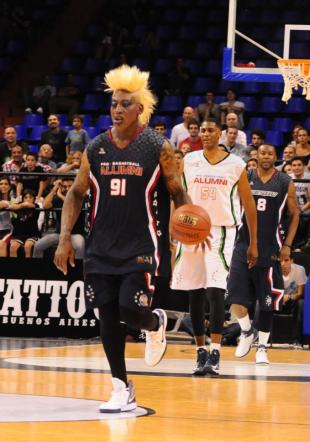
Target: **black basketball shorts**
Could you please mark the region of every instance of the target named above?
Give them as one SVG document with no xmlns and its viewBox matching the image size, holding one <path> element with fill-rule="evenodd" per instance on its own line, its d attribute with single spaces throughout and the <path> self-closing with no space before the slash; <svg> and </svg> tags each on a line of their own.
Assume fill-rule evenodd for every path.
<svg viewBox="0 0 310 442">
<path fill-rule="evenodd" d="M 131 273 L 119 275 L 86 274 L 85 279 L 84 290 L 86 306 L 89 309 L 97 308 L 116 299 L 119 299 L 119 303 L 131 307 L 150 307 L 154 290 L 150 273 L 142 272 L 137 272 L 135 273 Z"/>
<path fill-rule="evenodd" d="M 261 310 L 266 311 L 281 310 L 284 292 L 284 284 L 280 265 L 279 261 L 275 261 L 271 267 L 254 267 L 249 269 L 247 264 L 239 260 L 234 258 L 231 263 L 229 273 L 227 284 L 227 290 L 228 294 L 226 302 L 229 304 L 237 304 L 242 305 L 248 308 L 254 305 L 258 301 Z"/>
</svg>

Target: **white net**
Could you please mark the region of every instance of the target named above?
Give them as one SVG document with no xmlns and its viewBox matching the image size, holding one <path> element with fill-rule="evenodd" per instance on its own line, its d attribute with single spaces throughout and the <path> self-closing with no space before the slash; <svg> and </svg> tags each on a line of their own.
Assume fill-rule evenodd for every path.
<svg viewBox="0 0 310 442">
<path fill-rule="evenodd" d="M 279 59 L 278 62 L 278 66 L 284 79 L 284 90 L 282 100 L 286 102 L 290 99 L 294 89 L 297 90 L 300 86 L 302 89 L 302 93 L 308 101 L 310 98 L 310 60 L 294 59 Z"/>
</svg>

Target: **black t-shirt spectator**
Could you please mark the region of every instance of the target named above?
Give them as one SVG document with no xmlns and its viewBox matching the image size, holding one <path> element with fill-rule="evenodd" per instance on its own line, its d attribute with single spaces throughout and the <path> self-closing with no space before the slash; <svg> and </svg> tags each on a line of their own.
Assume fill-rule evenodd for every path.
<svg viewBox="0 0 310 442">
<path fill-rule="evenodd" d="M 74 226 L 71 233 L 74 234 L 79 234 L 84 235 L 85 217 L 85 211 L 82 210 L 80 213 Z M 53 208 L 62 208 L 63 204 L 63 200 L 56 195 L 55 195 L 53 199 L 52 204 Z M 56 211 L 56 232 L 60 234 L 61 218 L 61 211 Z M 82 209 L 83 207 L 84 209 L 84 203 L 83 205 Z"/>
<path fill-rule="evenodd" d="M 23 190 L 27 189 L 31 189 L 35 192 L 36 196 L 38 194 L 40 181 L 45 181 L 47 178 L 41 176 L 29 175 L 27 175 L 22 176 L 18 176 L 18 177 L 17 181 L 23 184 Z M 32 172 L 37 172 L 44 173 L 44 170 L 42 166 L 39 165 L 38 164 Z M 20 172 L 29 172 L 26 166 L 22 166 L 20 170 Z"/>
<path fill-rule="evenodd" d="M 53 158 L 56 163 L 62 162 L 66 162 L 66 143 L 65 141 L 68 133 L 65 129 L 60 129 L 58 133 L 54 133 L 49 129 L 41 134 L 40 146 L 44 144 L 50 144 L 53 149 L 54 155 L 53 153 Z"/>
<path fill-rule="evenodd" d="M 14 212 L 17 216 L 12 219 L 13 229 L 13 237 L 34 237 L 36 238 L 40 236 L 38 225 L 38 220 L 40 212 L 33 209 L 21 209 Z M 39 205 L 35 204 L 35 208 L 39 208 Z"/>
<path fill-rule="evenodd" d="M 2 141 L 4 142 L 0 142 L 0 166 L 4 164 L 7 161 L 11 159 L 11 150 L 10 150 L 6 141 Z M 17 140 L 16 145 L 23 147 L 24 152 L 26 153 L 28 150 L 28 144 L 24 142 L 18 141 Z"/>
</svg>

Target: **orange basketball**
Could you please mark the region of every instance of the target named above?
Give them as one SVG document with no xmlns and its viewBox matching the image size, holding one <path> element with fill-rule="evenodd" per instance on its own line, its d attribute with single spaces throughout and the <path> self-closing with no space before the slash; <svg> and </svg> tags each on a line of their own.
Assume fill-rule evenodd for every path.
<svg viewBox="0 0 310 442">
<path fill-rule="evenodd" d="M 170 223 L 170 231 L 172 238 L 185 244 L 190 245 L 199 243 L 205 240 L 209 233 L 211 228 L 211 221 L 207 212 L 200 206 L 192 204 L 185 204 L 174 211 Z"/>
</svg>

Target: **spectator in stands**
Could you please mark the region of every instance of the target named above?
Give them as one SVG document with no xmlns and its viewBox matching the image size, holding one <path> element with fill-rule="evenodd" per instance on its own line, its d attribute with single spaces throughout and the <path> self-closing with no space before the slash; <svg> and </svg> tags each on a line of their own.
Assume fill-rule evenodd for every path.
<svg viewBox="0 0 310 442">
<path fill-rule="evenodd" d="M 237 101 L 237 94 L 235 90 L 233 89 L 228 89 L 226 93 L 227 101 L 220 103 L 219 107 L 220 109 L 221 125 L 225 124 L 227 115 L 232 112 L 236 114 L 237 116 L 237 125 L 236 127 L 241 130 L 244 126 L 244 122 L 243 115 L 245 108 L 245 106 L 243 102 L 239 101 Z"/>
<path fill-rule="evenodd" d="M 177 168 L 178 171 L 180 175 L 183 173 L 184 161 L 184 153 L 180 150 L 175 150 L 174 152 L 174 156 Z"/>
<path fill-rule="evenodd" d="M 159 133 L 166 137 L 167 131 L 166 123 L 163 121 L 157 121 L 154 126 L 154 130 Z"/>
<path fill-rule="evenodd" d="M 106 29 L 106 35 L 104 35 L 96 51 L 96 58 L 103 59 L 106 63 L 110 60 L 113 55 L 115 47 L 113 39 L 113 25 L 111 29 L 111 30 Z M 113 22 L 110 21 L 111 25 Z"/>
<path fill-rule="evenodd" d="M 260 145 L 264 144 L 266 135 L 264 131 L 263 130 L 259 128 L 256 128 L 252 130 L 250 134 L 251 138 L 251 142 L 248 147 L 255 147 L 257 150 L 260 146 Z"/>
<path fill-rule="evenodd" d="M 184 60 L 181 58 L 177 58 L 173 69 L 168 75 L 169 84 L 166 93 L 172 95 L 177 95 L 186 96 L 189 94 L 192 84 L 192 75 L 190 70 L 185 64 Z"/>
<path fill-rule="evenodd" d="M 297 156 L 302 157 L 306 167 L 310 159 L 310 150 L 309 137 L 309 133 L 307 129 L 303 128 L 299 128 L 297 132 L 297 136 L 296 153 Z"/>
<path fill-rule="evenodd" d="M 10 257 L 18 257 L 18 250 L 23 247 L 26 259 L 31 257 L 33 247 L 40 235 L 39 218 L 40 212 L 37 210 L 29 210 L 32 209 L 39 209 L 40 206 L 35 202 L 36 196 L 35 192 L 31 189 L 24 189 L 22 196 L 22 201 L 19 203 L 10 203 L 9 208 L 16 213 L 16 217 L 12 218 L 13 228 L 13 233 L 10 245 Z"/>
<path fill-rule="evenodd" d="M 68 173 L 76 175 L 78 172 L 81 164 L 82 158 L 82 152 L 78 151 L 69 154 L 67 157 L 66 163 L 57 169 L 57 172 L 66 174 Z"/>
<path fill-rule="evenodd" d="M 58 116 L 54 114 L 50 114 L 48 118 L 48 123 L 49 129 L 48 129 L 42 133 L 40 143 L 41 147 L 44 144 L 48 144 L 52 147 L 54 155 L 53 156 L 53 160 L 57 163 L 61 162 L 61 163 L 65 162 L 66 158 L 66 139 L 68 132 L 65 130 L 60 128 L 60 122 Z"/>
<path fill-rule="evenodd" d="M 291 161 L 287 161 L 284 165 L 282 163 L 282 165 L 277 167 L 277 169 L 284 173 L 288 173 L 286 174 L 290 175 L 294 172 L 292 170 L 292 166 Z M 278 169 L 278 167 L 281 167 L 281 169 Z"/>
<path fill-rule="evenodd" d="M 228 152 L 238 156 L 245 160 L 245 161 L 248 159 L 247 148 L 246 146 L 236 142 L 236 140 L 238 136 L 238 129 L 235 127 L 228 127 L 226 130 L 226 142 L 222 144 Z"/>
<path fill-rule="evenodd" d="M 69 120 L 72 121 L 73 115 L 77 114 L 79 110 L 81 96 L 81 92 L 79 87 L 75 84 L 74 80 L 74 76 L 72 74 L 68 74 L 66 78 L 66 84 L 62 87 L 59 88 L 55 96 L 51 97 L 49 104 L 49 109 L 52 114 L 55 114 L 63 112 L 68 114 Z"/>
<path fill-rule="evenodd" d="M 24 152 L 28 152 L 28 147 L 27 143 L 20 141 L 17 140 L 17 133 L 15 128 L 11 126 L 5 128 L 4 133 L 4 137 L 5 141 L 1 142 L 0 145 L 0 166 L 7 161 L 11 159 L 11 148 L 17 145 L 22 146 Z"/>
<path fill-rule="evenodd" d="M 227 136 L 226 130 L 227 128 L 231 127 L 238 128 L 238 117 L 236 113 L 232 112 L 231 112 L 226 115 L 226 129 L 222 130 L 220 141 L 220 144 L 222 144 L 226 145 L 226 134 Z M 242 130 L 238 129 L 238 136 L 237 134 L 236 142 L 242 145 L 247 146 L 247 142 L 246 135 Z"/>
<path fill-rule="evenodd" d="M 179 148 L 179 144 L 186 138 L 190 136 L 188 129 L 188 125 L 190 120 L 195 117 L 194 116 L 194 111 L 192 107 L 188 106 L 184 108 L 183 113 L 183 122 L 174 126 L 172 129 L 170 141 L 172 145 L 176 148 Z"/>
<path fill-rule="evenodd" d="M 220 123 L 220 110 L 219 105 L 214 102 L 214 96 L 213 92 L 209 91 L 208 90 L 205 96 L 205 102 L 198 105 L 195 110 L 195 116 L 198 120 L 200 124 L 208 118 L 212 118 L 218 123 Z"/>
<path fill-rule="evenodd" d="M 26 113 L 32 113 L 35 108 L 37 113 L 48 115 L 49 109 L 49 100 L 56 95 L 56 87 L 50 84 L 49 76 L 45 76 L 43 81 L 41 85 L 35 86 L 31 97 L 26 96 L 26 105 L 27 106 L 25 110 Z M 24 92 L 27 96 L 27 91 Z"/>
<path fill-rule="evenodd" d="M 301 213 L 300 216 L 299 226 L 294 240 L 294 247 L 296 251 L 300 251 L 300 247 L 304 246 L 307 241 L 309 237 L 310 209 L 310 182 L 294 182 L 299 208 Z M 305 179 L 310 179 L 310 173 L 304 169 L 306 169 L 305 165 L 303 161 L 303 157 L 296 157 L 291 160 L 292 170 L 291 178 L 300 180 Z"/>
<path fill-rule="evenodd" d="M 66 149 L 66 154 L 72 153 L 76 151 L 83 152 L 86 146 L 89 142 L 90 138 L 87 132 L 83 127 L 83 117 L 79 115 L 73 115 L 73 125 L 74 129 L 70 130 L 65 140 L 67 144 Z"/>
<path fill-rule="evenodd" d="M 190 135 L 181 142 L 179 144 L 179 149 L 184 152 L 184 150 L 188 151 L 188 146 L 190 152 L 200 150 L 204 147 L 203 146 L 202 141 L 199 133 L 200 127 L 198 121 L 195 119 L 190 119 L 188 123 L 188 131 Z M 186 149 L 182 150 L 184 145 L 186 145 Z"/>
<path fill-rule="evenodd" d="M 152 28 L 148 29 L 145 38 L 141 39 L 141 41 L 140 46 L 142 51 L 151 63 L 155 62 L 156 60 L 159 56 L 161 47 L 161 43 L 156 31 L 156 25 Z"/>
<path fill-rule="evenodd" d="M 16 195 L 18 199 L 23 193 L 25 189 L 30 190 L 34 193 L 36 200 L 41 200 L 42 196 L 47 184 L 46 177 L 38 175 L 22 175 L 18 177 L 17 182 Z M 37 164 L 37 154 L 33 153 L 27 153 L 24 165 L 20 168 L 20 172 L 44 173 L 43 167 Z"/>
<path fill-rule="evenodd" d="M 60 180 L 56 180 L 52 189 L 44 200 L 43 207 L 46 209 L 54 208 L 61 209 L 66 195 L 73 183 L 72 179 L 65 178 Z M 57 210 L 56 213 L 56 233 L 49 233 L 41 238 L 36 243 L 34 248 L 33 257 L 38 258 L 43 258 L 45 250 L 58 245 L 59 239 L 61 220 L 61 211 Z M 72 231 L 72 242 L 75 253 L 76 259 L 83 259 L 84 255 L 85 240 L 83 236 L 85 220 L 85 212 L 81 212 Z"/>
<path fill-rule="evenodd" d="M 252 170 L 256 170 L 258 167 L 258 160 L 254 158 L 251 158 L 247 161 L 246 166 L 246 170 L 248 171 Z"/>
<path fill-rule="evenodd" d="M 15 145 L 11 150 L 11 159 L 4 163 L 2 167 L 3 172 L 19 172 L 24 163 L 24 158 L 23 160 L 24 152 L 23 147 L 18 145 Z M 13 189 L 16 194 L 16 190 L 17 176 L 15 175 L 11 175 L 10 178 L 11 185 L 15 189 Z"/>
<path fill-rule="evenodd" d="M 282 162 L 275 168 L 278 170 L 283 171 L 283 169 L 288 162 L 291 167 L 291 161 L 296 155 L 296 150 L 294 145 L 289 144 L 284 148 L 282 158 Z M 292 172 L 288 172 L 286 173 L 290 173 Z"/>
<path fill-rule="evenodd" d="M 8 257 L 8 248 L 12 235 L 13 230 L 13 226 L 11 220 L 11 214 L 9 210 L 3 210 L 5 209 L 9 209 L 10 203 L 14 202 L 13 201 L 11 191 L 10 179 L 6 176 L 0 176 L 0 257 Z"/>
<path fill-rule="evenodd" d="M 249 158 L 253 159 L 257 159 L 257 149 L 255 147 L 251 147 L 249 151 L 248 150 L 248 154 Z"/>
<path fill-rule="evenodd" d="M 289 144 L 289 145 L 286 146 L 283 151 L 283 159 L 285 162 L 290 161 L 296 156 L 296 149 L 294 145 Z"/>
<path fill-rule="evenodd" d="M 53 151 L 52 147 L 48 144 L 44 144 L 40 147 L 38 157 L 38 164 L 43 167 L 44 171 L 47 172 L 51 172 L 55 170 L 56 170 L 57 166 L 55 162 L 50 159 L 53 157 Z"/>
<path fill-rule="evenodd" d="M 303 303 L 304 287 L 307 281 L 305 269 L 303 266 L 293 263 L 293 258 L 287 257 L 281 260 L 281 266 L 284 283 L 285 294 L 283 300 L 283 307 L 279 314 L 292 314 L 294 319 L 293 324 L 293 343 L 302 343 L 302 319 Z"/>
<path fill-rule="evenodd" d="M 293 127 L 292 134 L 292 140 L 288 143 L 295 146 L 296 146 L 297 142 L 298 142 L 297 138 L 299 129 L 303 128 L 303 126 L 299 124 L 295 124 Z"/>
</svg>

